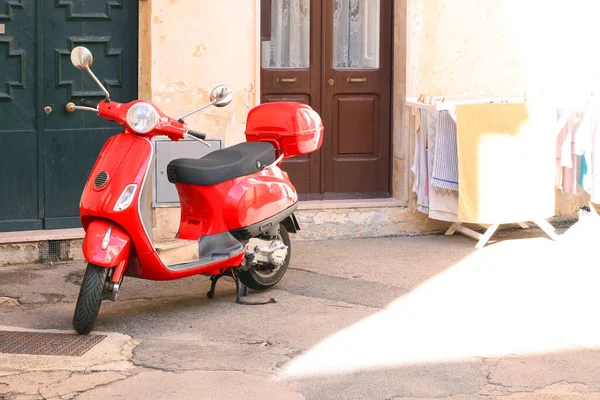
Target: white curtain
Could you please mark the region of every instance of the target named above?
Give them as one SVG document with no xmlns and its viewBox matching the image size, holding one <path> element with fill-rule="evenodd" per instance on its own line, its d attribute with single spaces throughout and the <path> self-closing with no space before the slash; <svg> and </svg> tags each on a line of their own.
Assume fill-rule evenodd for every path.
<svg viewBox="0 0 600 400">
<path fill-rule="evenodd" d="M 262 64 L 263 68 L 309 68 L 310 64 L 310 0 L 272 0 L 271 35 L 271 40 L 263 42 L 262 47 Z"/>
<path fill-rule="evenodd" d="M 334 0 L 334 18 L 333 22 L 334 34 L 333 42 L 334 54 L 334 68 L 341 69 L 374 69 L 379 68 L 380 7 L 380 0 Z"/>
</svg>

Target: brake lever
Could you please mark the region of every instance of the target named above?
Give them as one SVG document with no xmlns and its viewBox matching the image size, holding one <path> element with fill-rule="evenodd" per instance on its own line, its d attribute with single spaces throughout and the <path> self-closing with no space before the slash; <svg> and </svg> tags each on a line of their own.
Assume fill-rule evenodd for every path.
<svg viewBox="0 0 600 400">
<path fill-rule="evenodd" d="M 100 109 L 96 108 L 81 106 L 77 106 L 72 102 L 70 102 L 65 105 L 65 109 L 66 111 L 71 113 L 77 110 L 88 111 L 92 111 L 98 113 Z"/>
<path fill-rule="evenodd" d="M 201 143 L 210 148 L 211 146 L 211 144 L 203 140 L 192 135 L 186 133 L 185 136 L 186 137 L 191 138 Z"/>
</svg>

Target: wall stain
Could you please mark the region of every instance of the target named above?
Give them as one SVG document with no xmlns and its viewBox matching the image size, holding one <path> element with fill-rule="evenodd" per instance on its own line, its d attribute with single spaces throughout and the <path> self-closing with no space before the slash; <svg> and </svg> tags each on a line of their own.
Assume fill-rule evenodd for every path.
<svg viewBox="0 0 600 400">
<path fill-rule="evenodd" d="M 247 90 L 246 101 L 246 110 L 249 111 L 250 111 L 254 104 L 253 97 L 254 89 L 254 85 L 251 83 L 250 83 Z"/>
<path fill-rule="evenodd" d="M 204 45 L 201 45 L 197 46 L 194 53 L 193 54 L 194 57 L 200 57 L 204 54 L 206 50 L 206 46 Z"/>
<path fill-rule="evenodd" d="M 158 102 L 163 102 L 167 104 L 171 102 L 175 93 L 183 93 L 188 92 L 188 86 L 182 81 L 171 83 L 167 85 L 164 84 L 160 85 L 159 90 L 153 93 L 153 101 Z"/>
</svg>

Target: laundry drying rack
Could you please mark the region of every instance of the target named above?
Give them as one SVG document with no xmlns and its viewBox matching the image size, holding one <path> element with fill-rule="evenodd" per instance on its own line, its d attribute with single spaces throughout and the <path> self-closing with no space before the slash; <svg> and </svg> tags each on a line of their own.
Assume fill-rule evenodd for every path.
<svg viewBox="0 0 600 400">
<path fill-rule="evenodd" d="M 447 96 L 428 96 L 422 95 L 418 97 L 410 97 L 406 98 L 405 105 L 413 111 L 408 113 L 415 119 L 416 110 L 425 110 L 428 112 L 438 112 L 447 111 L 456 122 L 456 114 L 455 107 L 459 104 L 507 103 L 522 103 L 527 102 L 527 97 L 506 97 L 490 95 L 469 95 Z M 501 224 L 488 224 L 470 223 L 473 225 L 479 226 L 485 229 L 484 233 L 480 233 L 463 225 L 463 222 L 456 220 L 444 234 L 448 236 L 458 232 L 477 240 L 476 248 L 483 248 L 492 237 Z M 540 228 L 553 240 L 558 240 L 558 236 L 554 227 L 545 219 L 536 219 L 529 221 L 516 222 L 521 228 L 526 229 L 530 227 L 529 223 L 534 223 Z M 567 122 L 567 119 L 561 118 L 558 122 L 556 129 L 557 135 Z M 410 134 L 415 137 L 417 128 L 414 119 L 411 125 L 414 129 Z"/>
</svg>

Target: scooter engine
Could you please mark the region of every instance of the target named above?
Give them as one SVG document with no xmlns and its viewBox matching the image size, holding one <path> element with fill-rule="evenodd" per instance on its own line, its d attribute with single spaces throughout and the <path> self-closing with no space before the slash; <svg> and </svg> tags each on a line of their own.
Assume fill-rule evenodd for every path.
<svg viewBox="0 0 600 400">
<path fill-rule="evenodd" d="M 273 240 L 271 241 L 253 238 L 245 247 L 245 256 L 244 265 L 247 267 L 259 267 L 256 269 L 277 269 L 283 265 L 288 253 L 288 247 L 281 240 Z"/>
</svg>

